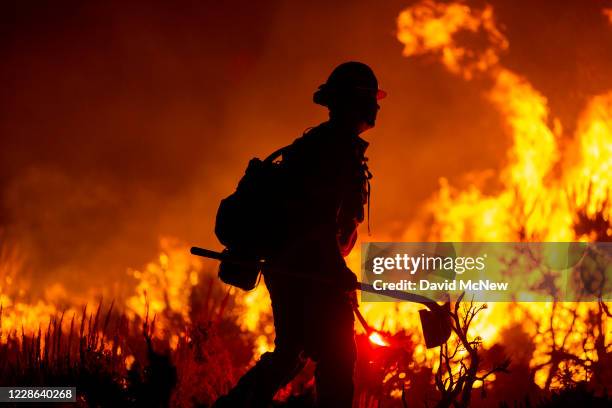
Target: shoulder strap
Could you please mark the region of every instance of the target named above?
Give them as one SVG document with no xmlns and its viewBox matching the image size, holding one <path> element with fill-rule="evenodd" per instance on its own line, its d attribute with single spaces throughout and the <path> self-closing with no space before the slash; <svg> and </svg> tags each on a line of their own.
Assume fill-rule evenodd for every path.
<svg viewBox="0 0 612 408">
<path fill-rule="evenodd" d="M 310 131 L 317 129 L 318 127 L 319 126 L 315 127 L 311 127 L 306 129 L 301 137 L 297 139 L 292 143 L 283 147 L 278 149 L 270 154 L 269 156 L 264 159 L 264 162 L 269 163 L 273 162 L 275 160 L 286 152 L 289 151 L 292 146 L 297 142 L 303 139 L 304 136 L 306 136 L 312 132 Z"/>
<path fill-rule="evenodd" d="M 265 163 L 271 163 L 279 157 L 285 152 L 289 149 L 290 145 L 288 145 L 278 149 L 272 153 L 267 157 L 264 160 Z"/>
</svg>

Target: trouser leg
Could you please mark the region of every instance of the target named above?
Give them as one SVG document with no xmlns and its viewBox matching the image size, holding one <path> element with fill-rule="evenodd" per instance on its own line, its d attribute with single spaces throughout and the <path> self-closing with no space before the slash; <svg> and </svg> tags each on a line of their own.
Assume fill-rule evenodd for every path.
<svg viewBox="0 0 612 408">
<path fill-rule="evenodd" d="M 297 373 L 302 368 L 304 363 L 300 356 L 299 350 L 281 349 L 277 348 L 272 352 L 265 353 L 261 358 L 239 381 L 226 397 L 221 398 L 215 406 L 220 407 L 228 406 L 237 407 L 251 407 L 255 408 L 266 407 L 270 404 L 277 390 L 289 382 Z"/>
<path fill-rule="evenodd" d="M 317 359 L 317 365 L 315 373 L 317 402 L 317 406 L 321 408 L 352 408 L 354 390 L 353 375 L 356 358 L 356 347 L 354 337 L 353 318 L 352 309 L 345 304 L 337 305 L 332 304 L 327 312 L 329 318 L 324 319 L 323 336 L 317 341 L 318 345 L 316 352 Z"/>
<path fill-rule="evenodd" d="M 304 323 L 303 318 L 303 308 L 304 304 L 300 297 L 282 287 L 269 285 L 268 278 L 266 280 L 271 296 L 275 329 L 276 333 L 275 348 L 273 352 L 264 353 L 259 361 L 244 375 L 226 397 L 221 397 L 214 407 L 265 407 L 269 405 L 277 391 L 286 384 L 303 368 L 305 361 L 302 356 Z"/>
<path fill-rule="evenodd" d="M 353 377 L 354 363 L 354 357 L 350 357 L 346 355 L 339 355 L 333 356 L 322 356 L 317 364 L 316 373 L 316 384 L 317 406 L 320 408 L 348 408 L 352 407 L 354 391 Z"/>
</svg>

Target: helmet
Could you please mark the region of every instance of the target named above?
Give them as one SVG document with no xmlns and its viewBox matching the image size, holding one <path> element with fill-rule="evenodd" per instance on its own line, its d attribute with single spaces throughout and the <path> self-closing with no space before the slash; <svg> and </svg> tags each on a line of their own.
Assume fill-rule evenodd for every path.
<svg viewBox="0 0 612 408">
<path fill-rule="evenodd" d="M 359 62 L 352 61 L 343 63 L 336 67 L 332 72 L 326 82 L 318 87 L 313 96 L 313 101 L 320 105 L 328 107 L 331 100 L 338 97 L 355 95 L 362 93 L 370 94 L 378 100 L 382 99 L 386 96 L 386 92 L 378 88 L 378 81 L 372 69 L 366 64 Z"/>
</svg>

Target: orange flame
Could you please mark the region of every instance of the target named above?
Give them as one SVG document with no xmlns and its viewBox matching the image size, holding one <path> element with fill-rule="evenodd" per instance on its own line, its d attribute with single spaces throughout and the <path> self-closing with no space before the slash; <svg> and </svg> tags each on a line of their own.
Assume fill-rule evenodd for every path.
<svg viewBox="0 0 612 408">
<path fill-rule="evenodd" d="M 398 19 L 398 40 L 405 45 L 404 55 L 409 57 L 429 53 L 437 55 L 448 71 L 469 81 L 476 72 L 491 78 L 493 84 L 487 96 L 503 118 L 513 143 L 505 166 L 498 176 L 503 190 L 487 195 L 479 184 L 473 183 L 463 190 L 454 189 L 445 178 L 440 181 L 440 191 L 427 203 L 427 210 L 435 220 L 429 239 L 437 241 L 539 241 L 611 240 L 612 236 L 610 226 L 612 186 L 612 93 L 594 96 L 580 116 L 572 148 L 562 155 L 558 145 L 563 134 L 560 119 L 550 118 L 547 100 L 522 76 L 502 66 L 497 53 L 507 48 L 507 40 L 495 27 L 492 8 L 488 6 L 482 11 L 473 9 L 462 3 L 445 4 L 424 0 L 402 12 Z M 596 304 L 575 304 L 570 309 L 583 321 L 569 328 L 570 312 L 554 304 L 529 303 L 520 305 L 492 304 L 476 323 L 475 332 L 480 334 L 487 345 L 500 340 L 499 333 L 508 325 L 519 324 L 536 338 L 536 349 L 530 361 L 531 367 L 540 367 L 559 340 L 552 335 L 542 335 L 539 322 L 549 321 L 555 313 L 552 333 L 565 331 L 567 335 L 565 346 L 581 358 L 596 360 L 596 356 L 580 343 L 579 339 L 585 337 L 585 321 L 589 313 L 595 313 Z M 482 50 L 473 50 L 458 44 L 455 33 L 472 32 L 483 29 L 489 42 Z M 536 373 L 536 384 L 545 386 L 550 367 L 543 366 Z M 606 344 L 610 344 L 612 333 L 605 333 Z M 580 222 L 588 227 L 578 228 Z"/>
</svg>

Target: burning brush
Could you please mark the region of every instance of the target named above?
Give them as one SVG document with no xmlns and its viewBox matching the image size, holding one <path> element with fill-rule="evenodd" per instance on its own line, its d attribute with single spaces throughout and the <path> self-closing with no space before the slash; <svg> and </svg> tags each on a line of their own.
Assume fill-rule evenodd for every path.
<svg viewBox="0 0 612 408">
<path fill-rule="evenodd" d="M 358 281 L 358 290 L 365 291 L 386 296 L 399 300 L 422 304 L 429 310 L 420 310 L 419 315 L 425 341 L 427 348 L 434 348 L 446 343 L 450 336 L 452 327 L 449 311 L 449 302 L 442 306 L 431 299 L 420 295 L 405 292 L 389 290 L 382 291 L 376 290 L 369 284 Z M 244 290 L 254 289 L 259 274 L 264 263 L 262 260 L 252 259 L 245 259 L 234 256 L 227 251 L 219 252 L 197 247 L 191 247 L 191 254 L 221 261 L 219 276 L 225 283 L 239 287 Z M 372 328 L 367 322 L 359 310 L 358 305 L 354 303 L 354 312 L 366 332 L 371 343 L 381 347 L 390 347 L 391 343 L 379 332 Z M 303 279 L 315 280 L 321 283 L 330 283 L 320 278 L 287 272 L 282 275 L 292 276 Z M 244 279 L 245 275 L 249 279 Z"/>
<path fill-rule="evenodd" d="M 385 338 L 381 334 L 381 333 L 371 328 L 371 326 L 367 322 L 359 310 L 358 306 L 355 303 L 354 308 L 355 314 L 362 325 L 368 336 L 368 340 L 373 344 L 382 347 L 388 347 L 392 344 Z"/>
</svg>

